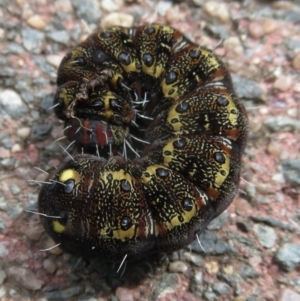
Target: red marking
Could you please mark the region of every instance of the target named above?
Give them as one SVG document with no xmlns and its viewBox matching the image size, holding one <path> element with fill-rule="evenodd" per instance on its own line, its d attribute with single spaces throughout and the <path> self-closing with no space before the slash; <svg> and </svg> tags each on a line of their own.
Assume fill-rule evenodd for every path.
<svg viewBox="0 0 300 301">
<path fill-rule="evenodd" d="M 108 144 L 108 138 L 111 137 L 111 132 L 107 129 L 107 125 L 101 124 L 102 123 L 96 125 L 96 127 L 95 132 L 96 130 L 96 138 L 98 145 L 102 147 Z"/>
<path fill-rule="evenodd" d="M 67 136 L 70 141 L 74 141 L 75 140 L 78 145 L 80 145 L 86 149 L 90 148 L 94 148 L 97 143 L 101 148 L 108 145 L 108 140 L 113 136 L 107 125 L 99 121 L 84 119 L 86 120 L 71 119 L 70 122 L 71 127 L 67 131 Z"/>
<path fill-rule="evenodd" d="M 91 131 L 87 129 L 90 129 L 90 121 L 88 120 L 83 120 L 82 122 L 81 135 L 80 143 L 84 148 L 88 148 L 90 145 L 90 139 Z M 77 138 L 76 141 L 78 140 Z"/>
</svg>

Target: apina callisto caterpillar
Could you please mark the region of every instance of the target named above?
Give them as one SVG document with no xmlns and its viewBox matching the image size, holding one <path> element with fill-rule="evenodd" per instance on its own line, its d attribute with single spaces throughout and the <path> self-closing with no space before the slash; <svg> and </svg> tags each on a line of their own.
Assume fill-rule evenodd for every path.
<svg viewBox="0 0 300 301">
<path fill-rule="evenodd" d="M 202 232 L 210 221 L 226 209 L 232 201 L 237 191 L 240 177 L 241 158 L 247 140 L 248 122 L 244 108 L 234 92 L 230 75 L 222 62 L 212 51 L 191 42 L 178 31 L 168 26 L 153 24 L 133 28 L 113 27 L 94 33 L 68 53 L 59 66 L 57 82 L 58 88 L 54 102 L 56 116 L 66 121 L 66 132 L 69 139 L 88 152 L 99 152 L 99 157 L 87 154 L 77 156 L 61 166 L 50 176 L 39 195 L 39 211 L 42 215 L 41 220 L 47 232 L 63 250 L 87 258 L 100 257 L 110 261 L 120 261 L 125 258 L 136 259 L 153 252 L 168 252 L 184 248 Z"/>
</svg>

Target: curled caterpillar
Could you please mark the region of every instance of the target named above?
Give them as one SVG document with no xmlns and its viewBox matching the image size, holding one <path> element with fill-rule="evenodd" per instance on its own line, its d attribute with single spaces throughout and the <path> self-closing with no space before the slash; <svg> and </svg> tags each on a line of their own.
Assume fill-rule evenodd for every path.
<svg viewBox="0 0 300 301">
<path fill-rule="evenodd" d="M 56 115 L 66 122 L 67 137 L 88 152 L 99 151 L 100 156 L 80 155 L 59 167 L 48 179 L 49 184 L 43 186 L 39 196 L 39 210 L 42 222 L 47 232 L 66 251 L 85 258 L 100 257 L 110 261 L 121 261 L 125 256 L 129 259 L 136 259 L 153 252 L 168 252 L 184 248 L 206 227 L 209 222 L 227 208 L 236 194 L 239 182 L 241 159 L 247 138 L 248 122 L 244 108 L 234 93 L 230 75 L 222 62 L 212 51 L 194 44 L 176 30 L 168 26 L 153 24 L 134 28 L 112 27 L 91 35 L 64 57 L 59 68 L 57 82 L 58 88 L 54 101 Z"/>
</svg>

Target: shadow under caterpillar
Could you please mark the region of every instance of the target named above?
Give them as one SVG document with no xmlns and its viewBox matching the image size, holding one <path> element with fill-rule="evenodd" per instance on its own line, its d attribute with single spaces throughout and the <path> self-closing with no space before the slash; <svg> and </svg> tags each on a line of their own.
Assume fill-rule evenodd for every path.
<svg viewBox="0 0 300 301">
<path fill-rule="evenodd" d="M 57 82 L 58 88 L 54 101 L 55 112 L 58 118 L 65 120 L 67 137 L 88 152 L 98 152 L 99 156 L 79 155 L 61 166 L 50 176 L 39 195 L 39 210 L 42 222 L 47 232 L 65 251 L 87 258 L 100 257 L 109 261 L 116 261 L 136 259 L 154 252 L 170 252 L 187 246 L 207 225 L 214 218 L 227 208 L 232 201 L 237 191 L 240 175 L 241 158 L 247 140 L 248 122 L 244 108 L 234 93 L 230 75 L 222 62 L 212 51 L 194 44 L 176 30 L 168 26 L 152 24 L 133 28 L 113 27 L 93 34 L 69 52 L 63 59 L 59 68 Z"/>
</svg>

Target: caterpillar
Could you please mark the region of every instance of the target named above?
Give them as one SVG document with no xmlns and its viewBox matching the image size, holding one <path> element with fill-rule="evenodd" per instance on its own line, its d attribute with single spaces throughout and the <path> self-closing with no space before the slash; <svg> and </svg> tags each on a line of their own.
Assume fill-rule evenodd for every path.
<svg viewBox="0 0 300 301">
<path fill-rule="evenodd" d="M 234 92 L 230 74 L 223 63 L 211 50 L 193 43 L 178 31 L 166 25 L 152 24 L 133 28 L 113 27 L 93 33 L 84 41 L 71 50 L 63 59 L 58 70 L 57 83 L 58 88 L 54 100 L 54 106 L 57 117 L 65 121 L 66 136 L 84 150 L 84 154 L 78 155 L 58 168 L 49 178 L 40 191 L 38 203 L 41 220 L 46 231 L 61 248 L 67 252 L 86 258 L 100 257 L 108 261 L 118 262 L 125 258 L 134 260 L 154 252 L 171 252 L 187 246 L 211 221 L 228 207 L 237 192 L 240 175 L 241 157 L 246 144 L 248 128 L 247 116 L 244 108 Z"/>
</svg>

